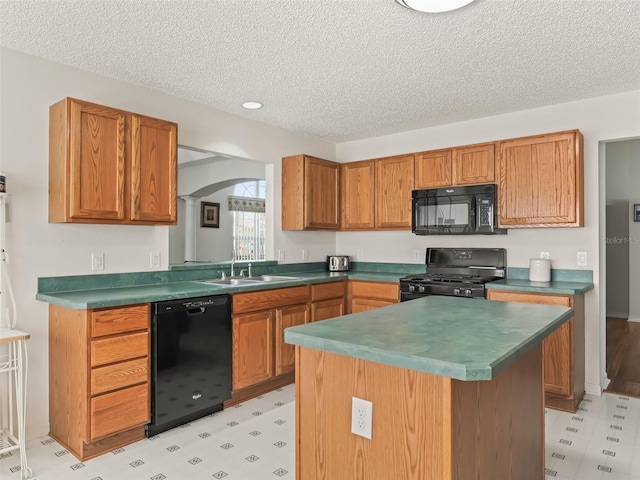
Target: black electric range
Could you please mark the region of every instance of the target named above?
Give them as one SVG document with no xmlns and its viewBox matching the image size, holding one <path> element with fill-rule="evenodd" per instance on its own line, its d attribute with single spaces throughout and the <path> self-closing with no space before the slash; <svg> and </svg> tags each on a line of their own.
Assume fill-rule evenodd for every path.
<svg viewBox="0 0 640 480">
<path fill-rule="evenodd" d="M 506 250 L 501 248 L 475 248 L 471 249 L 453 248 L 428 248 L 426 254 L 426 269 L 425 273 L 409 275 L 400 279 L 400 301 L 405 301 L 430 295 L 440 295 L 457 296 L 469 298 L 486 298 L 486 292 L 485 283 L 506 277 Z"/>
</svg>

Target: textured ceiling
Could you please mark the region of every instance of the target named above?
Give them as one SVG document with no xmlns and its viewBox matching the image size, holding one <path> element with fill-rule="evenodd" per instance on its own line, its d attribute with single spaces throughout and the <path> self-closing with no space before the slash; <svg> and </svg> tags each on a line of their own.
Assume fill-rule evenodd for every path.
<svg viewBox="0 0 640 480">
<path fill-rule="evenodd" d="M 461 10 L 438 14 L 424 14 L 405 9 L 392 0 L 287 0 L 203 1 L 1 0 L 0 5 L 0 37 L 2 46 L 138 85 L 263 122 L 337 143 L 570 101 L 640 89 L 640 0 L 477 0 Z M 239 106 L 245 100 L 259 100 L 265 105 L 260 111 L 246 111 Z"/>
</svg>

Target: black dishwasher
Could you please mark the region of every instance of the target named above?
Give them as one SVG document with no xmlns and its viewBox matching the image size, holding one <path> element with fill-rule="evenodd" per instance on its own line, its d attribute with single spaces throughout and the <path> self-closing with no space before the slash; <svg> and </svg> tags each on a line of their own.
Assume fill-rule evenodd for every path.
<svg viewBox="0 0 640 480">
<path fill-rule="evenodd" d="M 231 295 L 218 295 L 152 303 L 151 356 L 151 421 L 146 428 L 146 436 L 152 436 L 222 409 L 224 401 L 231 398 L 232 381 Z"/>
</svg>

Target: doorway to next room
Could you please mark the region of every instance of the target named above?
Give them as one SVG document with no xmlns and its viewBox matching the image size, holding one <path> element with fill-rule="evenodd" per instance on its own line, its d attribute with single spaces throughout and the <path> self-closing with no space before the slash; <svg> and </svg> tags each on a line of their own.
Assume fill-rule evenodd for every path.
<svg viewBox="0 0 640 480">
<path fill-rule="evenodd" d="M 606 144 L 606 276 L 606 371 L 610 382 L 605 391 L 640 398 L 640 188 L 640 139 L 629 140 L 610 142 Z"/>
</svg>

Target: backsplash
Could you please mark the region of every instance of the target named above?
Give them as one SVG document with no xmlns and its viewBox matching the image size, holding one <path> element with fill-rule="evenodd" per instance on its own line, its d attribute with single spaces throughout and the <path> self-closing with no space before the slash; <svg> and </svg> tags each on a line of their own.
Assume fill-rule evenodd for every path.
<svg viewBox="0 0 640 480">
<path fill-rule="evenodd" d="M 561 281 L 576 282 L 593 283 L 593 270 L 581 270 L 559 269 L 551 269 L 551 281 Z M 512 279 L 516 279 L 529 280 L 529 268 L 511 267 L 507 267 L 507 278 Z"/>
</svg>

